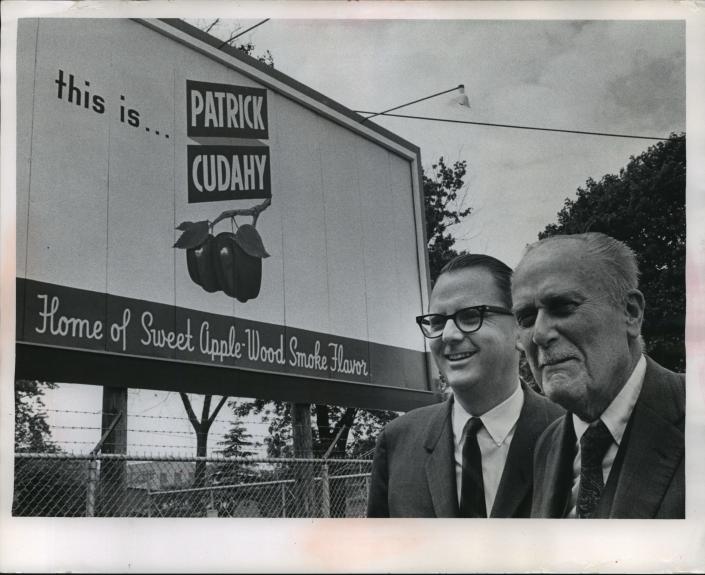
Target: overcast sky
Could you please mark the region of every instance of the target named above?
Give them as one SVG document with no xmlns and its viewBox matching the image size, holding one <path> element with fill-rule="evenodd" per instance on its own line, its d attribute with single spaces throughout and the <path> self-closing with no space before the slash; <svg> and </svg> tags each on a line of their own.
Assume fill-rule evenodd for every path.
<svg viewBox="0 0 705 575">
<path fill-rule="evenodd" d="M 237 42 L 254 42 L 256 55 L 270 50 L 277 69 L 356 111 L 381 111 L 465 83 L 472 109 L 453 105 L 453 93 L 404 108 L 397 113 L 495 123 L 663 137 L 685 129 L 685 24 L 681 21 L 609 21 L 355 20 L 284 20 L 275 18 L 238 38 Z M 615 172 L 656 141 L 567 134 L 431 122 L 401 118 L 377 117 L 375 121 L 419 146 L 426 169 L 442 155 L 447 161 L 467 160 L 468 167 L 466 203 L 474 209 L 471 216 L 454 230 L 460 249 L 489 253 L 515 266 L 526 243 L 531 242 L 586 180 Z M 261 20 L 223 20 L 211 32 L 226 38 L 237 28 L 244 30 Z M 189 22 L 204 25 L 213 20 L 205 19 Z"/>
</svg>

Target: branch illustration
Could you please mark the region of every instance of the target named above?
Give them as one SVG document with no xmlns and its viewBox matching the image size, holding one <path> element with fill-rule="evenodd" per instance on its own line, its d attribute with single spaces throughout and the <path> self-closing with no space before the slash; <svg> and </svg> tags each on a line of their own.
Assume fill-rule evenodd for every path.
<svg viewBox="0 0 705 575">
<path fill-rule="evenodd" d="M 253 221 L 252 225 L 255 226 L 260 213 L 266 209 L 271 203 L 271 198 L 267 198 L 264 202 L 251 208 L 228 210 L 221 213 L 210 225 L 211 229 L 219 222 L 224 219 L 240 215 L 241 216 L 246 216 L 248 215 L 253 217 Z"/>
</svg>

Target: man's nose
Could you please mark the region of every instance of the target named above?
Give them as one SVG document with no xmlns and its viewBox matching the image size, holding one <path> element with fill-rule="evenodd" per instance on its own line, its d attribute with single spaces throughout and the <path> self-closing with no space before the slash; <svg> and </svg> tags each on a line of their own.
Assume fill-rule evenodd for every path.
<svg viewBox="0 0 705 575">
<path fill-rule="evenodd" d="M 447 318 L 442 334 L 441 339 L 445 342 L 449 342 L 462 340 L 465 334 L 461 331 L 460 331 L 452 318 Z"/>
<path fill-rule="evenodd" d="M 542 347 L 546 347 L 558 336 L 555 328 L 555 324 L 552 317 L 544 310 L 540 310 L 537 312 L 532 331 L 532 340 L 535 345 Z"/>
</svg>

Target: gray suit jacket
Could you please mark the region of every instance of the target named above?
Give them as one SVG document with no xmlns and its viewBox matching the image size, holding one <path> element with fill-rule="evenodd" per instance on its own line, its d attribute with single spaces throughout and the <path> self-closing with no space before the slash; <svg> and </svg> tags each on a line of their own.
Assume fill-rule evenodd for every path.
<svg viewBox="0 0 705 575">
<path fill-rule="evenodd" d="M 685 414 L 685 377 L 671 372 L 647 357 L 647 366 L 642 389 L 629 422 L 606 486 L 595 513 L 595 518 L 685 518 L 684 434 Z M 576 446 L 571 413 L 550 425 L 537 443 L 534 467 L 535 487 L 531 517 L 564 517 L 567 513 L 572 477 L 572 468 Z"/>
<path fill-rule="evenodd" d="M 451 422 L 452 398 L 445 402 L 417 409 L 389 423 L 378 437 L 372 469 L 368 506 L 368 517 L 459 517 L 457 497 L 453 436 Z M 490 517 L 528 517 L 531 505 L 532 479 L 532 458 L 536 440 L 546 427 L 564 412 L 561 408 L 531 390 L 524 389 L 525 398 Z"/>
</svg>

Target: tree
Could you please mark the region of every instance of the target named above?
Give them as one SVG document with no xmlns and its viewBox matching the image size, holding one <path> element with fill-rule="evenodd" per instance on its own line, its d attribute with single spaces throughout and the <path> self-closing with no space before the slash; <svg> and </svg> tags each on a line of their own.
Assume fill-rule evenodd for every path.
<svg viewBox="0 0 705 575">
<path fill-rule="evenodd" d="M 210 408 L 213 395 L 205 395 L 202 408 L 201 418 L 199 420 L 194 411 L 191 402 L 187 394 L 182 392 L 180 395 L 189 419 L 196 433 L 196 457 L 207 457 L 208 434 L 211 426 L 228 398 L 227 396 L 223 396 L 211 414 Z M 197 461 L 195 466 L 194 483 L 194 487 L 201 487 L 205 484 L 206 472 L 206 461 Z"/>
<path fill-rule="evenodd" d="M 444 264 L 459 253 L 453 248 L 456 240 L 447 229 L 459 223 L 472 212 L 472 207 L 462 208 L 465 197 L 458 198 L 459 194 L 465 187 L 464 179 L 467 169 L 467 161 L 456 161 L 451 168 L 445 164 L 444 158 L 440 157 L 437 163 L 432 165 L 430 175 L 424 171 L 423 178 L 423 184 L 429 263 L 431 279 L 435 280 Z"/>
<path fill-rule="evenodd" d="M 51 430 L 47 421 L 47 416 L 43 399 L 46 390 L 57 388 L 55 383 L 20 379 L 15 382 L 15 452 L 56 452 L 60 450 L 53 442 L 51 436 Z"/>
<path fill-rule="evenodd" d="M 579 188 L 575 200 L 567 199 L 556 224 L 548 225 L 538 238 L 591 231 L 604 233 L 623 241 L 636 252 L 641 273 L 640 286 L 647 303 L 643 332 L 647 352 L 659 363 L 676 371 L 683 371 L 685 367 L 684 329 L 685 323 L 685 264 L 686 212 L 685 208 L 686 148 L 685 134 L 671 134 L 670 140 L 658 142 L 636 157 L 632 156 L 626 167 L 620 170 L 619 175 L 606 175 L 598 182 L 588 178 L 584 188 Z"/>
<path fill-rule="evenodd" d="M 268 49 L 262 54 L 254 54 L 255 47 L 254 43 L 250 42 L 239 44 L 234 43 L 237 37 L 242 30 L 242 26 L 238 24 L 232 26 L 226 31 L 220 28 L 216 30 L 216 26 L 220 23 L 221 19 L 217 18 L 210 21 L 195 20 L 191 23 L 205 32 L 214 34 L 218 33 L 218 37 L 224 41 L 224 43 L 232 46 L 248 55 L 269 66 L 274 68 L 274 60 L 272 55 Z"/>
<path fill-rule="evenodd" d="M 322 458 L 326 455 L 331 462 L 345 458 L 364 458 L 369 456 L 373 448 L 377 436 L 386 423 L 397 417 L 397 412 L 360 409 L 319 404 L 314 404 L 310 406 L 314 458 Z M 254 414 L 261 416 L 263 422 L 268 424 L 268 435 L 265 439 L 268 455 L 274 458 L 294 457 L 292 422 L 292 403 L 257 399 L 249 402 L 233 402 L 229 404 L 236 418 Z M 296 500 L 294 513 L 298 516 L 309 516 L 316 513 L 313 501 L 307 507 L 302 500 L 311 494 L 307 486 L 313 479 L 314 467 L 300 465 L 290 465 L 286 473 L 297 478 L 297 484 L 302 483 L 298 490 L 295 488 Z M 344 517 L 346 512 L 348 482 L 341 480 L 331 480 L 330 485 L 330 509 L 331 517 Z M 331 467 L 331 476 L 336 477 L 336 469 L 342 469 L 339 465 Z"/>
<path fill-rule="evenodd" d="M 240 458 L 253 457 L 256 453 L 250 449 L 253 445 L 252 437 L 241 420 L 235 419 L 232 423 L 229 431 L 218 444 L 221 448 L 216 451 L 225 457 Z M 238 484 L 247 481 L 253 481 L 257 478 L 262 479 L 255 468 L 246 462 L 227 461 L 222 463 L 217 463 L 214 467 L 212 478 L 214 483 L 225 485 Z M 227 405 L 231 406 L 237 402 L 232 401 Z"/>
<path fill-rule="evenodd" d="M 223 447 L 217 450 L 218 453 L 227 457 L 251 457 L 255 455 L 255 452 L 249 449 L 253 446 L 252 440 L 252 436 L 241 421 L 237 419 L 232 422 L 230 430 L 225 435 L 222 440 L 217 443 Z"/>
<path fill-rule="evenodd" d="M 367 456 L 372 449 L 377 435 L 386 423 L 397 417 L 397 413 L 392 411 L 349 408 L 319 404 L 311 404 L 313 446 L 314 457 L 321 457 L 327 452 L 334 440 L 338 438 L 334 447 L 329 456 L 335 458 L 349 457 L 353 458 Z M 291 418 L 291 404 L 287 402 L 256 399 L 248 402 L 231 402 L 230 405 L 236 418 L 240 418 L 251 415 L 259 415 L 264 423 L 268 424 L 268 435 L 265 439 L 268 456 L 273 457 L 293 457 Z"/>
</svg>

